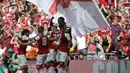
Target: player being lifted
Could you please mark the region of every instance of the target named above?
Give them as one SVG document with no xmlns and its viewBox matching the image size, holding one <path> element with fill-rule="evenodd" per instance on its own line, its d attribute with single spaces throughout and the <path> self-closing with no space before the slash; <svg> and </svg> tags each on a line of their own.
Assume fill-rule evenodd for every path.
<svg viewBox="0 0 130 73">
<path fill-rule="evenodd" d="M 49 64 L 49 66 L 48 73 L 54 73 L 54 69 L 55 71 L 56 69 L 56 64 L 58 64 L 58 72 L 56 71 L 56 73 L 63 73 L 62 72 L 64 67 L 65 67 L 64 63 L 65 65 L 65 61 L 66 61 L 68 56 L 67 56 L 69 48 L 68 50 L 68 44 L 70 44 L 70 36 L 68 35 L 68 31 L 69 31 L 66 27 L 64 20 L 64 18 L 62 17 L 60 17 L 59 20 L 60 27 L 61 28 L 57 29 L 59 27 L 58 24 L 53 24 L 53 23 L 49 25 L 51 25 L 49 31 L 49 38 L 54 38 L 58 37 L 58 39 L 54 41 L 49 41 L 49 46 L 50 52 L 48 54 L 47 60 Z M 67 34 L 68 36 L 69 37 L 66 36 Z M 56 58 L 57 55 L 57 60 Z"/>
<path fill-rule="evenodd" d="M 57 63 L 56 62 L 56 58 L 57 50 L 60 44 L 59 39 L 59 35 L 60 31 L 58 28 L 57 30 L 58 24 L 52 22 L 54 18 L 53 19 L 52 17 L 51 22 L 48 32 L 49 38 L 54 38 L 58 37 L 58 39 L 54 41 L 49 41 L 49 46 L 50 52 L 48 54 L 47 61 L 49 65 L 48 72 L 49 73 L 54 73 L 55 70 L 56 72 L 57 73 L 56 65 Z"/>
</svg>

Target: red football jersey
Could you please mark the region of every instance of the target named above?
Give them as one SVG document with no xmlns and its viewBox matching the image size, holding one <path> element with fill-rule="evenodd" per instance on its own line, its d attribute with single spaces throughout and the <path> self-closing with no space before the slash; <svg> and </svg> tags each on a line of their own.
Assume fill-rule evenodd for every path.
<svg viewBox="0 0 130 73">
<path fill-rule="evenodd" d="M 54 30 L 56 31 L 52 31 L 50 35 L 50 38 L 53 38 L 58 37 L 56 36 L 60 33 L 59 30 Z M 54 49 L 55 46 L 53 44 L 54 41 L 49 41 L 49 48 Z"/>
<path fill-rule="evenodd" d="M 57 36 L 60 38 L 58 39 L 60 43 L 59 50 L 60 51 L 64 52 L 68 52 L 67 48 L 68 44 L 67 45 L 68 42 L 66 37 L 65 36 L 65 32 L 62 31 L 61 30 Z"/>
<path fill-rule="evenodd" d="M 25 55 L 26 53 L 26 51 L 27 45 L 21 45 L 20 43 L 20 47 L 18 49 L 18 55 Z M 23 43 L 24 43 L 28 42 L 21 39 L 22 44 Z"/>
<path fill-rule="evenodd" d="M 39 36 L 38 45 L 38 50 L 37 54 L 45 54 L 49 52 L 48 47 L 48 37 L 46 36 Z"/>
</svg>

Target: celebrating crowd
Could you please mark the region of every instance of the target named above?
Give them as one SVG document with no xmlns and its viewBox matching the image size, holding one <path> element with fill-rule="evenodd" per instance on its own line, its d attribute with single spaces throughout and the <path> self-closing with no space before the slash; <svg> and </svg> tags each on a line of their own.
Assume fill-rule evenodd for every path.
<svg viewBox="0 0 130 73">
<path fill-rule="evenodd" d="M 110 4 L 106 6 L 99 1 L 97 0 L 97 3 L 99 6 L 106 19 L 110 25 L 110 28 L 105 28 L 92 33 L 86 33 L 86 35 L 79 36 L 75 37 L 72 37 L 71 32 L 71 28 L 67 26 L 64 18 L 60 16 L 57 20 L 57 24 L 54 20 L 55 18 L 50 16 L 47 14 L 39 10 L 34 4 L 30 3 L 25 0 L 4 0 L 3 3 L 0 3 L 0 53 L 1 59 L 0 57 L 1 62 L 0 63 L 4 65 L 2 69 L 6 73 L 13 73 L 18 72 L 26 73 L 28 72 L 27 61 L 28 60 L 35 60 L 36 58 L 36 68 L 39 73 L 54 73 L 54 71 L 58 73 L 62 73 L 65 68 L 66 72 L 67 73 L 69 73 L 69 69 L 68 64 L 69 64 L 69 60 L 77 59 L 84 60 L 96 60 L 117 59 L 130 59 L 130 11 L 129 9 L 125 10 L 123 10 L 119 7 L 114 7 L 114 6 Z"/>
</svg>

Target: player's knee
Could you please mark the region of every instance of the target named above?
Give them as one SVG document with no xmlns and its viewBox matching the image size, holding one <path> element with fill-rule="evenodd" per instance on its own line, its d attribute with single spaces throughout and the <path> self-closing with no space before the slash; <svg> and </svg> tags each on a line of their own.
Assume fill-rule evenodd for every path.
<svg viewBox="0 0 130 73">
<path fill-rule="evenodd" d="M 39 72 L 42 68 L 42 66 L 41 65 L 37 65 L 36 68 Z"/>
</svg>

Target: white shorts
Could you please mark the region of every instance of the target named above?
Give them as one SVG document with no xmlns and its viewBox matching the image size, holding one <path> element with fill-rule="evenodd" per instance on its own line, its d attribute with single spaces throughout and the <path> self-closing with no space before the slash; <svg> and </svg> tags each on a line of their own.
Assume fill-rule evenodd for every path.
<svg viewBox="0 0 130 73">
<path fill-rule="evenodd" d="M 67 53 L 65 52 L 58 51 L 57 55 L 56 56 L 56 61 L 59 62 L 65 62 L 67 58 Z"/>
<path fill-rule="evenodd" d="M 50 49 L 50 53 L 49 51 L 47 58 L 47 62 L 54 61 L 56 60 L 56 51 L 55 53 L 54 49 Z"/>
<path fill-rule="evenodd" d="M 65 61 L 65 67 L 69 66 L 68 65 L 68 61 L 69 63 L 70 57 L 68 55 Z"/>
<path fill-rule="evenodd" d="M 27 61 L 25 55 L 18 55 L 18 61 L 20 66 L 27 65 Z"/>
<path fill-rule="evenodd" d="M 41 65 L 46 63 L 47 55 L 48 54 L 44 54 L 40 55 L 37 55 L 36 62 L 37 65 Z"/>
</svg>

